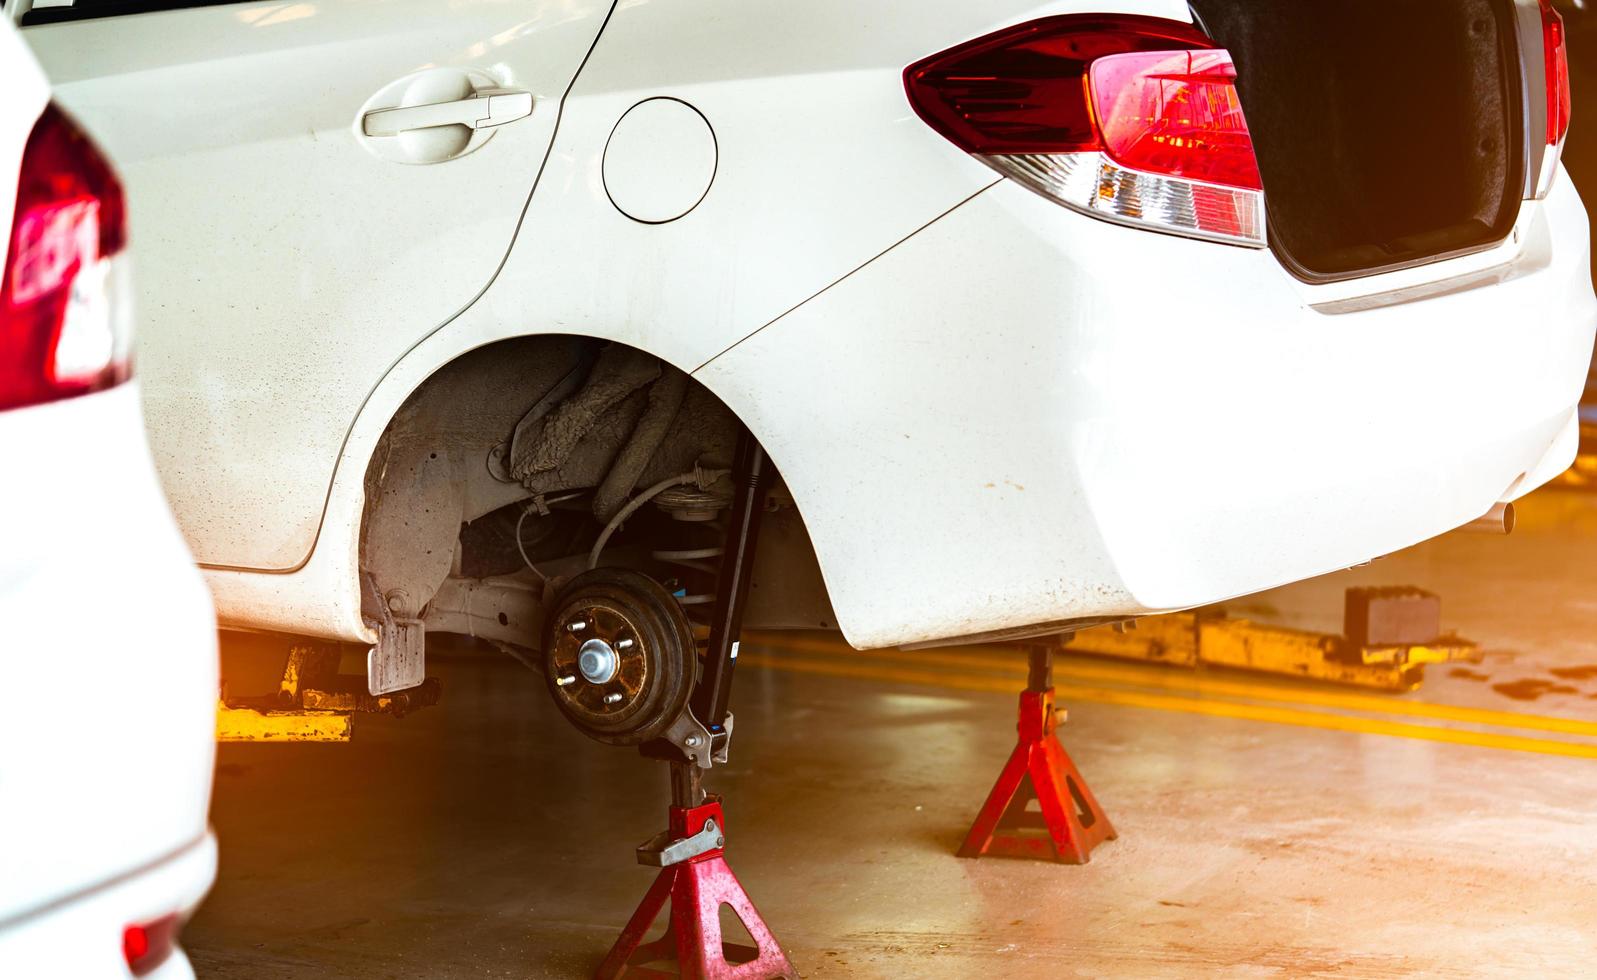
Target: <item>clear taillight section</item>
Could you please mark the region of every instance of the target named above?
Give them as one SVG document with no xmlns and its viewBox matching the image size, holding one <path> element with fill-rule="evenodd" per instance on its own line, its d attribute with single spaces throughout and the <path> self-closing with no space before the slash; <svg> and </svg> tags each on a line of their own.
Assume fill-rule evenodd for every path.
<svg viewBox="0 0 1597 980">
<path fill-rule="evenodd" d="M 122 270 L 116 260 L 125 247 L 125 207 L 121 185 L 99 151 L 68 117 L 51 104 L 39 118 L 26 145 L 19 173 L 17 199 L 0 287 L 0 410 L 38 404 L 107 388 L 126 380 L 130 373 L 130 326 L 125 302 L 120 301 Z"/>
<path fill-rule="evenodd" d="M 1553 148 L 1544 156 L 1542 171 L 1538 180 L 1537 199 L 1545 198 L 1551 191 L 1572 117 L 1572 89 L 1570 77 L 1566 28 L 1562 17 L 1554 7 L 1551 0 L 1540 0 L 1543 26 L 1543 44 L 1547 93 L 1547 145 Z"/>
<path fill-rule="evenodd" d="M 1231 244 L 1260 247 L 1266 243 L 1266 221 L 1262 192 L 1200 183 L 1131 170 L 1096 152 L 1052 155 L 1018 155 L 993 162 L 1003 171 L 1027 186 L 1074 209 L 1108 221 Z"/>
<path fill-rule="evenodd" d="M 1071 15 L 1032 22 L 972 41 L 912 65 L 905 73 L 907 95 L 920 117 L 952 142 L 1039 193 L 1078 211 L 1113 222 L 1239 245 L 1262 246 L 1267 242 L 1264 200 L 1256 156 L 1236 89 L 1236 71 L 1230 55 L 1188 24 L 1147 17 Z"/>
</svg>

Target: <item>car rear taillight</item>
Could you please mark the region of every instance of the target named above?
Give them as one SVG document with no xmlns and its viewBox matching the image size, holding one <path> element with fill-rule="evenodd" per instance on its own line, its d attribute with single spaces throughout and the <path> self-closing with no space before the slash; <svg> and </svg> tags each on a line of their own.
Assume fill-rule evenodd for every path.
<svg viewBox="0 0 1597 980">
<path fill-rule="evenodd" d="M 43 403 L 107 388 L 128 378 L 131 329 L 126 304 L 120 300 L 121 264 L 114 261 L 126 246 L 124 193 L 113 171 L 91 141 L 53 104 L 39 117 L 26 144 L 20 169 L 16 204 L 0 287 L 0 410 Z"/>
<path fill-rule="evenodd" d="M 1553 5 L 1552 0 L 1541 0 L 1547 105 L 1547 144 L 1554 149 L 1546 154 L 1538 184 L 1537 199 L 1545 198 L 1551 191 L 1572 117 L 1572 89 L 1570 77 L 1566 29 L 1563 19 Z"/>
<path fill-rule="evenodd" d="M 153 921 L 126 927 L 123 934 L 123 955 L 129 970 L 134 977 L 142 977 L 152 972 L 164 963 L 174 951 L 180 923 L 178 915 L 172 914 Z"/>
<path fill-rule="evenodd" d="M 1068 207 L 1108 221 L 1234 244 L 1262 247 L 1266 241 L 1264 197 L 1253 145 L 1236 90 L 1236 71 L 1230 55 L 1189 24 L 1142 16 L 1067 15 L 1030 22 L 958 46 L 914 64 L 904 71 L 907 95 L 918 115 L 944 137 L 1026 186 Z"/>
</svg>

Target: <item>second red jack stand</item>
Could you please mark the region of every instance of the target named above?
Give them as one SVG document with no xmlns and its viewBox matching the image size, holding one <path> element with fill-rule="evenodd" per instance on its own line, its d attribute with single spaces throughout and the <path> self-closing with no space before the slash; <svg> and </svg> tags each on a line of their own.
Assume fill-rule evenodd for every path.
<svg viewBox="0 0 1597 980">
<path fill-rule="evenodd" d="M 1030 647 L 1029 682 L 1019 701 L 1018 743 L 958 852 L 962 858 L 995 855 L 1051 860 L 1071 864 L 1087 864 L 1093 848 L 1118 835 L 1055 734 L 1058 723 L 1052 681 L 1052 647 L 1037 645 Z M 1034 799 L 1039 806 L 1035 812 L 1029 806 Z"/>
<path fill-rule="evenodd" d="M 668 830 L 638 849 L 639 862 L 659 866 L 662 870 L 597 972 L 597 979 L 678 977 L 693 980 L 774 980 L 798 976 L 724 858 L 725 826 L 720 800 L 702 793 L 699 769 L 690 763 L 672 763 L 673 800 Z M 729 906 L 757 945 L 751 946 L 727 942 L 721 933 L 721 906 Z M 670 906 L 666 930 L 662 936 L 645 944 L 644 937 L 667 902 Z M 672 965 L 675 970 L 654 969 L 650 964 Z"/>
</svg>

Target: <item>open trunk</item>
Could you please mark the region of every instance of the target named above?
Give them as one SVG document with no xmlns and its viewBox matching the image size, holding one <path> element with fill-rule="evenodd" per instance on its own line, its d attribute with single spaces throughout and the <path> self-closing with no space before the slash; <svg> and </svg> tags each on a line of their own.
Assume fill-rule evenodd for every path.
<svg viewBox="0 0 1597 980">
<path fill-rule="evenodd" d="M 1520 50 L 1520 13 L 1513 0 L 1190 0 L 1202 29 L 1232 53 L 1265 187 L 1272 248 L 1296 276 L 1314 282 L 1351 278 L 1489 247 L 1510 234 L 1526 192 L 1527 118 Z"/>
</svg>

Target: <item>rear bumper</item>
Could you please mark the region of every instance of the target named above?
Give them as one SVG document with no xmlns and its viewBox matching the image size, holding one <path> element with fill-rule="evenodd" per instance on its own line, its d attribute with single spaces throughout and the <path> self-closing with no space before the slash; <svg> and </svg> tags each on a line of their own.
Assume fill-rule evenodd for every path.
<svg viewBox="0 0 1597 980">
<path fill-rule="evenodd" d="M 0 975 L 19 977 L 61 977 L 110 978 L 128 976 L 121 945 L 123 931 L 127 925 L 153 920 L 176 911 L 186 918 L 200 902 L 215 877 L 218 845 L 208 832 L 203 838 L 172 855 L 87 892 L 66 897 L 10 921 L 0 922 Z M 155 980 L 193 980 L 194 974 L 183 951 L 178 950 L 149 977 Z"/>
<path fill-rule="evenodd" d="M 113 390 L 0 414 L 0 440 L 21 479 L 5 483 L 0 496 L 0 610 L 8 687 L 16 693 L 0 717 L 0 935 L 14 922 L 105 885 L 184 849 L 205 835 L 214 757 L 215 713 L 218 691 L 215 620 L 208 595 L 167 507 L 146 448 L 136 384 L 125 384 Z M 10 971 L 0 955 L 0 976 L 107 976 L 107 970 Z M 137 912 L 152 917 L 173 912 L 191 898 L 180 890 L 164 906 Z M 100 943 L 104 935 L 83 933 L 84 945 Z M 109 939 L 117 955 L 121 929 L 128 920 Z"/>
<path fill-rule="evenodd" d="M 841 626 L 856 646 L 879 646 L 964 636 L 1087 617 L 1143 614 L 1202 605 L 1347 567 L 1448 531 L 1554 477 L 1575 454 L 1575 413 L 1597 329 L 1584 209 L 1566 176 L 1547 202 L 1526 204 L 1515 238 L 1494 252 L 1354 283 L 1314 288 L 1291 278 L 1268 251 L 1230 248 L 1117 227 L 1072 214 L 1006 181 L 980 195 L 696 372 L 762 439 L 789 483 L 812 536 Z"/>
</svg>

